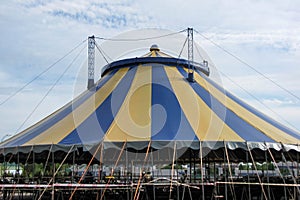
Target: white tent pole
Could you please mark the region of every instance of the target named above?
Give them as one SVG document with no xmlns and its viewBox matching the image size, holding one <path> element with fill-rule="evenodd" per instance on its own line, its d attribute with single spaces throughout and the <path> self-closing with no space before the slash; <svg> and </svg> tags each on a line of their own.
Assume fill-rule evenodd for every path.
<svg viewBox="0 0 300 200">
<path fill-rule="evenodd" d="M 125 141 L 123 145 L 119 155 L 112 169 L 111 175 L 113 175 L 113 173 L 118 164 L 119 161 L 124 151 L 126 144 L 127 146 L 127 141 Z M 105 192 L 110 182 L 110 179 L 109 179 L 105 187 L 100 199 L 101 200 L 104 198 Z M 97 152 L 97 151 L 100 149 L 97 149 L 96 154 Z M 100 143 L 103 144 L 103 143 L 104 142 Z M 71 197 L 70 200 L 72 199 Z"/>
<path fill-rule="evenodd" d="M 299 176 L 299 151 L 297 151 L 297 176 Z M 297 144 L 298 149 L 297 147 L 298 150 L 299 148 L 299 144 Z"/>
<path fill-rule="evenodd" d="M 294 183 L 297 184 L 297 182 L 295 178 L 295 176 L 293 172 L 290 168 L 284 155 L 283 151 L 286 151 L 289 156 L 289 152 L 287 151 L 286 150 L 283 145 L 284 144 L 280 144 L 282 145 L 282 148 L 283 150 L 281 154 L 284 162 L 285 162 L 289 172 L 292 177 Z M 297 190 L 300 195 L 300 190 L 298 186 L 297 189 Z M 293 163 L 293 160 L 292 161 Z"/>
<path fill-rule="evenodd" d="M 33 154 L 31 155 L 33 155 L 32 159 L 33 163 L 32 172 L 32 180 L 34 184 L 35 172 L 35 153 L 33 148 Z"/>
<path fill-rule="evenodd" d="M 128 174 L 128 165 L 129 167 L 128 160 L 128 150 L 127 141 L 126 139 L 125 154 L 125 168 L 123 173 L 124 173 L 123 177 L 125 174 L 125 184 L 128 184 L 129 183 Z M 128 200 L 130 196 L 129 195 L 129 189 L 126 190 L 127 198 Z"/>
<path fill-rule="evenodd" d="M 247 169 L 247 182 L 250 183 L 249 170 L 249 158 L 248 151 L 244 152 L 246 153 L 246 157 Z M 251 186 L 252 185 L 248 184 L 248 198 L 251 199 Z M 245 143 L 247 147 L 247 142 L 245 142 Z"/>
<path fill-rule="evenodd" d="M 25 164 L 28 163 L 29 157 L 30 159 L 31 152 L 33 152 L 33 144 L 31 147 L 31 150 L 30 150 L 25 162 Z M 28 178 L 29 180 L 29 175 Z"/>
<path fill-rule="evenodd" d="M 280 171 L 280 169 L 276 162 L 276 161 L 272 153 L 268 147 L 267 145 L 267 149 L 274 163 L 274 164 L 278 171 L 281 178 L 282 178 L 284 184 L 284 188 L 286 183 L 284 178 Z M 291 193 L 290 195 L 292 196 Z"/>
<path fill-rule="evenodd" d="M 140 175 L 138 180 L 138 184 L 137 184 L 133 200 L 137 200 L 139 196 L 139 188 L 141 183 L 142 177 L 143 179 L 142 174 L 142 172 L 140 172 Z M 143 164 L 142 168 L 144 168 L 144 166 L 147 160 L 148 155 L 151 145 L 151 141 L 152 143 L 151 139 L 148 144 L 147 150 L 146 153 Z"/>
<path fill-rule="evenodd" d="M 297 161 L 296 162 L 297 166 L 296 167 L 297 171 L 296 176 L 299 177 L 299 150 L 298 152 L 299 148 L 299 144 L 297 142 L 297 148 L 296 155 Z"/>
<path fill-rule="evenodd" d="M 41 200 L 43 195 L 47 189 L 50 184 L 52 183 L 52 188 L 54 189 L 54 181 L 55 181 L 54 179 L 56 175 L 64 163 L 71 152 L 72 152 L 74 145 L 72 145 L 70 149 L 59 166 L 56 170 L 54 174 L 53 172 L 53 176 L 50 180 L 47 185 L 44 189 L 42 193 L 40 195 L 38 199 L 39 200 Z M 53 163 L 55 167 L 54 156 L 54 152 L 52 152 Z M 52 192 L 52 200 L 54 197 L 54 192 L 53 192 L 54 190 Z"/>
<path fill-rule="evenodd" d="M 101 146 L 99 155 L 99 159 L 98 174 L 98 178 L 99 184 L 101 182 L 102 174 L 103 173 L 102 166 L 102 159 L 103 145 L 104 147 L 103 142 L 101 142 Z"/>
<path fill-rule="evenodd" d="M 285 184 L 284 186 L 284 195 L 286 200 L 287 198 L 287 191 L 286 193 L 287 190 Z M 282 155 L 281 155 L 281 159 L 282 167 L 283 169 L 284 162 L 283 164 L 283 159 Z M 292 198 L 292 195 L 288 189 L 288 191 L 289 193 Z M 281 154 L 282 154 L 283 150 L 281 147 Z M 286 164 L 287 166 L 287 163 Z M 284 177 L 283 178 L 284 180 Z M 285 180 L 284 181 L 285 183 Z"/>
<path fill-rule="evenodd" d="M 18 175 L 17 179 L 14 180 L 17 180 L 16 184 L 19 184 L 19 177 L 20 179 L 19 172 L 19 146 L 15 147 L 17 148 L 17 167 Z M 15 192 L 17 188 L 15 187 L 14 186 L 13 190 L 10 195 L 10 199 L 13 199 Z M 14 175 L 16 178 L 16 173 Z"/>
<path fill-rule="evenodd" d="M 124 166 L 123 176 L 125 176 L 125 182 L 127 185 L 128 181 L 128 150 L 127 143 L 126 141 L 125 150 L 125 168 Z"/>
<path fill-rule="evenodd" d="M 55 198 L 55 190 L 53 182 L 54 184 L 55 182 L 55 152 L 53 152 L 55 151 L 51 152 L 52 156 L 52 169 L 53 167 L 52 172 L 52 182 L 53 180 L 52 187 L 52 197 L 51 195 L 52 200 L 56 199 Z M 51 179 L 50 178 L 49 185 L 51 182 L 50 183 Z M 41 195 L 42 197 L 43 192 Z"/>
<path fill-rule="evenodd" d="M 189 172 L 190 179 L 189 177 L 189 182 L 192 183 L 192 155 L 191 157 L 192 151 L 190 147 L 189 152 L 189 160 L 190 164 L 189 162 L 190 166 L 189 169 L 190 167 L 190 174 Z"/>
<path fill-rule="evenodd" d="M 202 196 L 202 200 L 205 200 L 205 194 L 204 181 L 203 174 L 204 176 L 203 169 L 203 155 L 202 144 L 201 140 L 199 140 L 200 156 L 200 164 L 201 180 Z"/>
<path fill-rule="evenodd" d="M 73 151 L 72 158 L 72 170 L 71 177 L 72 175 L 71 180 L 72 184 L 74 182 L 74 178 L 75 172 L 74 174 L 75 170 L 75 163 L 76 155 L 76 151 Z"/>
<path fill-rule="evenodd" d="M 228 180 L 228 176 L 226 164 L 225 147 L 224 148 L 224 152 L 223 156 L 224 162 L 223 160 L 224 166 L 224 172 L 223 172 L 225 176 L 224 177 L 225 183 L 225 187 L 224 185 L 225 189 L 225 200 L 228 200 L 228 190 L 227 186 Z"/>
<path fill-rule="evenodd" d="M 251 159 L 257 175 L 260 185 L 262 189 L 262 192 L 265 198 L 266 200 L 267 198 L 267 196 L 264 190 L 264 188 L 262 184 L 262 182 L 258 173 L 257 167 L 256 167 L 254 159 L 249 146 L 248 143 L 246 143 L 247 145 L 248 150 L 250 154 Z"/>
<path fill-rule="evenodd" d="M 226 142 L 227 141 L 222 141 L 224 142 L 224 146 L 226 157 L 227 162 L 229 171 L 230 177 L 229 179 L 231 184 L 230 183 L 230 187 L 233 197 L 233 199 L 236 199 L 236 196 L 234 188 L 233 179 L 230 162 L 227 149 Z"/>
<path fill-rule="evenodd" d="M 174 142 L 173 156 L 172 160 L 171 175 L 170 189 L 169 192 L 169 199 L 171 199 L 172 191 L 173 177 L 174 171 L 174 167 L 176 152 L 176 139 Z"/>
<path fill-rule="evenodd" d="M 18 174 L 17 181 L 17 185 L 19 183 L 20 175 L 20 155 L 18 154 L 20 154 L 19 150 L 19 146 L 17 146 L 17 170 Z"/>
<path fill-rule="evenodd" d="M 2 175 L 4 179 L 5 167 L 5 162 L 6 164 L 5 156 L 6 158 L 5 153 L 5 146 L 3 149 L 3 157 L 2 170 Z"/>
<path fill-rule="evenodd" d="M 267 185 L 268 191 L 267 189 L 268 194 L 268 198 L 271 199 L 271 198 L 270 194 L 271 196 L 269 181 L 270 181 L 269 178 L 269 167 L 268 162 L 267 151 L 265 151 L 265 157 L 266 167 L 267 173 L 266 171 L 267 176 L 267 180 L 268 186 Z M 267 144 L 265 142 L 265 144 L 267 148 Z"/>
<path fill-rule="evenodd" d="M 104 175 L 103 168 L 103 164 L 104 166 L 103 161 L 104 163 L 103 159 L 104 147 L 104 142 L 102 139 L 102 143 L 100 151 L 99 162 L 99 177 L 100 175 L 99 180 L 100 184 L 102 181 L 103 173 Z M 103 194 L 103 192 L 101 188 L 99 195 L 102 196 Z M 98 200 L 98 195 L 97 198 Z"/>
<path fill-rule="evenodd" d="M 296 150 L 297 154 L 297 169 L 296 167 L 297 171 L 296 176 L 299 177 L 299 143 L 297 143 L 297 152 Z"/>
<path fill-rule="evenodd" d="M 151 156 L 152 170 L 152 175 L 154 178 L 154 162 L 153 153 L 153 149 L 151 146 Z M 156 200 L 155 185 L 153 185 L 152 189 L 153 187 L 153 196 L 154 200 Z"/>
<path fill-rule="evenodd" d="M 42 177 L 44 177 L 46 170 L 46 166 L 47 166 L 51 155 L 53 144 L 51 144 L 47 158 L 45 164 L 43 172 Z"/>
<path fill-rule="evenodd" d="M 100 146 L 101 148 L 102 142 L 103 141 L 101 141 L 98 146 L 93 155 L 90 161 L 86 167 L 79 181 L 78 180 L 78 184 L 80 183 L 88 170 L 91 164 L 99 150 Z M 69 200 L 71 200 L 75 193 L 78 188 L 78 186 L 76 186 L 72 192 L 70 197 Z"/>
</svg>

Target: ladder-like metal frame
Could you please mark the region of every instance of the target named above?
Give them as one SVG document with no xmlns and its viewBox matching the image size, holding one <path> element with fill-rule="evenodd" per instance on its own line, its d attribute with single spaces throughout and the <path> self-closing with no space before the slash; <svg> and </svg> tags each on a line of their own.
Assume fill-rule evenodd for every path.
<svg viewBox="0 0 300 200">
<path fill-rule="evenodd" d="M 88 84 L 87 88 L 90 89 L 94 86 L 94 76 L 95 60 L 95 38 L 94 36 L 90 36 L 89 38 L 88 36 Z"/>
<path fill-rule="evenodd" d="M 192 63 L 193 63 L 193 28 L 189 28 L 187 29 L 188 35 L 188 58 L 189 64 L 188 75 L 187 80 L 190 82 L 194 82 L 194 67 Z"/>
</svg>

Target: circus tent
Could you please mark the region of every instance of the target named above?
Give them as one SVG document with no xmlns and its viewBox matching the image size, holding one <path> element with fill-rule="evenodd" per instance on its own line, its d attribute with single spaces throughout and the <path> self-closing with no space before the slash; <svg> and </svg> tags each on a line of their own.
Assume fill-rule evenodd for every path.
<svg viewBox="0 0 300 200">
<path fill-rule="evenodd" d="M 146 149 L 151 141 L 151 148 L 156 149 L 171 147 L 176 143 L 176 148 L 190 148 L 198 151 L 200 146 L 215 150 L 225 146 L 231 150 L 240 149 L 260 149 L 271 148 L 278 151 L 283 148 L 299 152 L 298 144 L 300 140 L 299 133 L 279 123 L 252 107 L 221 87 L 209 77 L 209 68 L 203 63 L 190 63 L 186 60 L 172 57 L 161 51 L 154 45 L 147 54 L 141 57 L 121 60 L 110 63 L 103 70 L 102 77 L 93 88 L 87 90 L 72 101 L 36 124 L 0 144 L 1 154 L 13 153 L 17 151 L 27 153 L 34 148 L 37 153 L 50 149 L 55 150 L 68 151 L 70 146 L 78 148 L 91 148 L 102 141 L 105 147 L 121 146 L 125 141 L 128 148 L 139 150 Z M 189 69 L 194 70 L 194 81 L 187 80 Z"/>
</svg>

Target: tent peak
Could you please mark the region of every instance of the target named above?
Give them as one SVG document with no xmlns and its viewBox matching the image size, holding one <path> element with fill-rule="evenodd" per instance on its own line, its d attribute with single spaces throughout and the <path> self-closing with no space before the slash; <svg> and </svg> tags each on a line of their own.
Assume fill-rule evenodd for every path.
<svg viewBox="0 0 300 200">
<path fill-rule="evenodd" d="M 150 48 L 150 51 L 160 51 L 160 50 L 157 44 L 153 44 Z"/>
</svg>

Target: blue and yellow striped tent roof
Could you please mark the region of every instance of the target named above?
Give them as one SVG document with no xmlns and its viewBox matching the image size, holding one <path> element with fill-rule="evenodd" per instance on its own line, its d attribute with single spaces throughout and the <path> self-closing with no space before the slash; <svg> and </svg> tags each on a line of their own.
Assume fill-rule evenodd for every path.
<svg viewBox="0 0 300 200">
<path fill-rule="evenodd" d="M 195 82 L 187 82 L 188 64 L 186 60 L 173 58 L 157 49 L 153 49 L 143 57 L 117 61 L 106 66 L 100 80 L 96 83 L 94 88 L 86 91 L 74 100 L 38 123 L 2 143 L 1 147 L 7 147 L 56 144 L 61 145 L 70 145 L 93 144 L 101 141 L 108 142 L 125 142 L 134 144 L 147 144 L 150 140 L 154 145 L 155 142 L 178 141 L 184 142 L 191 141 L 210 141 L 214 142 L 223 141 L 240 143 L 241 142 L 298 144 L 300 139 L 299 133 L 284 126 L 243 102 L 211 80 L 205 73 L 207 69 L 200 65 L 196 66 L 194 74 Z M 146 147 L 143 145 L 139 148 Z"/>
</svg>

